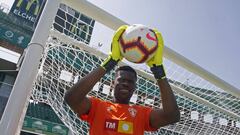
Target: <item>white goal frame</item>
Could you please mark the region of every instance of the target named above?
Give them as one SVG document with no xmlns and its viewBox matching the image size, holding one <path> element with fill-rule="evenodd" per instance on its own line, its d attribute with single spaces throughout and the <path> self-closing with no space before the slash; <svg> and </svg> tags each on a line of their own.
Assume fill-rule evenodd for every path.
<svg viewBox="0 0 240 135">
<path fill-rule="evenodd" d="M 84 14 L 93 18 L 97 21 L 114 30 L 116 30 L 118 27 L 127 23 L 112 15 L 100 8 L 85 0 L 47 0 L 46 4 L 33 35 L 33 36 L 29 45 L 24 59 L 16 80 L 11 94 L 9 98 L 8 102 L 1 120 L 0 127 L 1 134 L 8 135 L 19 134 L 22 126 L 24 117 L 26 112 L 28 101 L 31 91 L 31 89 L 37 74 L 39 62 L 45 47 L 45 43 L 51 31 L 49 31 L 57 11 L 59 4 L 63 3 L 79 11 Z M 169 48 L 165 46 L 164 57 L 170 60 L 213 84 L 239 98 L 240 98 L 240 90 L 235 87 L 192 62 Z M 208 105 L 215 109 L 225 113 L 229 115 L 234 118 L 239 119 L 239 116 L 227 110 L 221 108 L 203 99 L 200 99 L 194 95 L 190 93 L 172 85 L 173 89 L 191 98 Z"/>
<path fill-rule="evenodd" d="M 35 30 L 26 52 L 25 57 L 22 63 L 22 67 L 20 69 L 18 74 L 8 101 L 0 122 L 0 130 L 2 135 L 19 135 L 20 133 L 24 118 L 27 109 L 28 101 L 28 100 L 30 96 L 32 86 L 37 74 L 38 68 L 39 63 L 46 44 L 45 43 L 47 40 L 49 34 L 49 30 L 51 27 L 56 14 L 58 9 L 58 7 L 61 1 L 59 0 L 47 0 L 45 6 Z"/>
</svg>

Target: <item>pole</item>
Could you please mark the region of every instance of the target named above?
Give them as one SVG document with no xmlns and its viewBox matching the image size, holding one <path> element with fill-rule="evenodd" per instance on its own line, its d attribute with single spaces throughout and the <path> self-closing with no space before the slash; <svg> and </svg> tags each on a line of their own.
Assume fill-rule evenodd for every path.
<svg viewBox="0 0 240 135">
<path fill-rule="evenodd" d="M 23 62 L 22 67 L 21 67 L 17 77 L 7 104 L 1 120 L 0 127 L 1 135 L 19 135 L 27 108 L 28 102 L 29 97 L 30 97 L 32 86 L 36 77 L 41 56 L 44 50 L 47 38 L 48 38 L 49 32 L 58 9 L 60 2 L 60 0 L 47 0 L 47 1 L 41 16 L 35 30 L 30 43 L 28 46 L 24 61 Z"/>
</svg>

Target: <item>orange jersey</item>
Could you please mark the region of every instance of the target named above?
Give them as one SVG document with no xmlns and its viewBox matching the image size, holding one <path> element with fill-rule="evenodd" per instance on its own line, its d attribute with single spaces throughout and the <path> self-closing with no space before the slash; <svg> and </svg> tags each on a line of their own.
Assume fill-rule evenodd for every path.
<svg viewBox="0 0 240 135">
<path fill-rule="evenodd" d="M 150 108 L 136 105 L 132 105 L 120 104 L 109 102 L 103 101 L 99 99 L 95 98 L 90 98 L 91 102 L 91 108 L 88 114 L 86 115 L 82 115 L 79 117 L 83 120 L 87 121 L 90 125 L 90 135 L 143 135 L 145 130 L 146 131 L 151 131 L 158 130 L 151 127 L 149 119 L 150 117 L 150 112 L 153 110 Z"/>
</svg>

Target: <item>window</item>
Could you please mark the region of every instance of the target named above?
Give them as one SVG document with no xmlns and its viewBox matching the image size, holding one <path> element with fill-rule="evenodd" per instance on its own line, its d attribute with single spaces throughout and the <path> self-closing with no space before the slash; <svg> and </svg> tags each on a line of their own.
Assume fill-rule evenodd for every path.
<svg viewBox="0 0 240 135">
<path fill-rule="evenodd" d="M 2 80 L 0 80 L 0 96 L 5 97 L 9 97 L 10 94 L 14 83 L 15 81 L 15 76 L 11 76 L 7 74 L 5 74 L 3 78 L 2 76 Z"/>
</svg>

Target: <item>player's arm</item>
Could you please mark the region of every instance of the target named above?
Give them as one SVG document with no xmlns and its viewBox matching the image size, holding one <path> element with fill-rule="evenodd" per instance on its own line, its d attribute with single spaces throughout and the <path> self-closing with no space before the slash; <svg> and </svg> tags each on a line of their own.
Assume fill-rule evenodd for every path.
<svg viewBox="0 0 240 135">
<path fill-rule="evenodd" d="M 150 114 L 150 123 L 151 127 L 156 128 L 158 128 L 166 125 L 175 123 L 179 121 L 180 119 L 180 115 L 179 108 L 178 108 L 176 100 L 172 90 L 166 78 L 162 79 L 157 80 L 158 86 L 160 87 L 162 104 L 162 108 L 160 109 L 153 109 L 153 110 Z"/>
<path fill-rule="evenodd" d="M 147 63 L 147 64 L 150 68 L 153 74 L 157 81 L 158 85 L 160 89 L 161 94 L 162 104 L 163 107 L 160 109 L 153 109 L 153 110 L 150 114 L 150 123 L 151 127 L 156 128 L 157 128 L 170 124 L 174 123 L 179 121 L 180 117 L 180 114 L 175 97 L 171 88 L 166 78 L 165 71 L 164 71 L 162 55 L 163 53 L 163 40 L 161 34 L 156 30 L 154 30 L 155 33 L 158 39 L 158 46 L 157 51 L 154 57 L 150 59 Z"/>
<path fill-rule="evenodd" d="M 79 114 L 77 115 L 87 114 L 89 111 L 91 107 L 91 103 L 89 99 L 88 99 L 86 95 L 91 91 L 94 86 L 105 74 L 106 73 L 113 69 L 122 58 L 119 47 L 119 38 L 124 31 L 127 27 L 128 26 L 121 26 L 116 32 L 113 37 L 111 47 L 111 52 L 109 56 L 101 65 L 101 66 L 95 69 L 88 74 L 82 78 L 67 91 L 64 97 L 64 98 L 66 102 L 74 111 L 75 112 Z"/>
<path fill-rule="evenodd" d="M 95 84 L 103 77 L 106 72 L 103 67 L 98 67 L 88 74 L 82 78 L 67 91 L 64 98 L 67 104 L 72 108 L 74 112 L 78 113 L 78 115 L 89 113 L 88 112 L 91 106 L 91 102 L 90 101 L 86 96 L 92 89 Z"/>
</svg>

